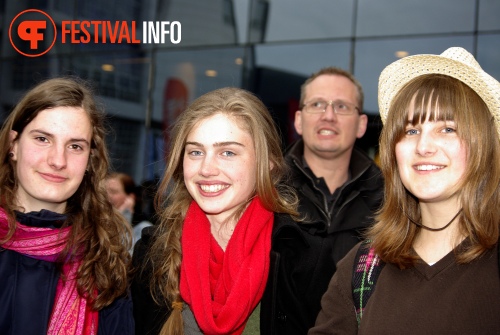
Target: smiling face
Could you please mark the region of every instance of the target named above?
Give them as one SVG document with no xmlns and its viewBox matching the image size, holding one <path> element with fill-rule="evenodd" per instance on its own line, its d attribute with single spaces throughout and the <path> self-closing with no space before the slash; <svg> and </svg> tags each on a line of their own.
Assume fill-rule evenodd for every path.
<svg viewBox="0 0 500 335">
<path fill-rule="evenodd" d="M 86 113 L 82 108 L 68 107 L 57 107 L 41 111 L 24 129 L 20 135 L 16 131 L 11 131 L 12 149 L 17 181 L 16 202 L 27 212 L 45 209 L 60 213 L 65 211 L 67 201 L 77 190 L 83 179 L 89 158 L 92 133 L 90 121 Z"/>
<path fill-rule="evenodd" d="M 308 159 L 308 156 L 314 156 L 326 159 L 340 157 L 344 157 L 348 160 L 352 151 L 356 139 L 362 137 L 366 131 L 367 121 L 366 115 L 360 115 L 356 112 L 351 115 L 339 115 L 334 112 L 332 106 L 327 106 L 325 113 L 314 114 L 308 113 L 304 107 L 302 111 L 297 111 L 295 117 L 295 128 L 298 134 L 302 135 L 304 142 L 304 154 Z M 320 75 L 305 87 L 304 101 L 306 104 L 312 101 L 318 99 L 326 101 L 340 101 L 357 106 L 357 92 L 356 87 L 348 78 L 338 75 Z"/>
<path fill-rule="evenodd" d="M 455 122 L 451 121 L 429 121 L 429 113 L 423 123 L 413 125 L 409 121 L 406 127 L 404 137 L 396 144 L 395 151 L 398 169 L 401 180 L 406 189 L 419 199 L 419 203 L 428 203 L 444 201 L 458 201 L 458 193 L 461 181 L 467 167 L 467 150 L 465 144 L 457 134 Z M 410 110 L 409 120 L 413 118 Z"/>
<path fill-rule="evenodd" d="M 202 121 L 193 128 L 187 137 L 183 162 L 184 181 L 189 193 L 207 215 L 211 222 L 222 222 L 236 212 L 240 206 L 247 202 L 255 194 L 256 180 L 256 153 L 251 135 L 245 130 L 240 127 L 235 118 L 231 118 L 224 114 L 218 113 Z"/>
</svg>

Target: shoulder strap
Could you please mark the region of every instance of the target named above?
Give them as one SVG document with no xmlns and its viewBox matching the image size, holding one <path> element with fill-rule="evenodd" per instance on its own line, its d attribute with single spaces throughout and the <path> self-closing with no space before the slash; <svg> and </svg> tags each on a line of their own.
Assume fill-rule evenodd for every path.
<svg viewBox="0 0 500 335">
<path fill-rule="evenodd" d="M 352 292 L 358 326 L 359 328 L 364 309 L 370 296 L 375 288 L 376 281 L 385 263 L 381 261 L 379 257 L 375 254 L 374 249 L 370 247 L 370 241 L 367 240 L 362 242 L 358 250 L 355 258 L 352 279 Z"/>
</svg>

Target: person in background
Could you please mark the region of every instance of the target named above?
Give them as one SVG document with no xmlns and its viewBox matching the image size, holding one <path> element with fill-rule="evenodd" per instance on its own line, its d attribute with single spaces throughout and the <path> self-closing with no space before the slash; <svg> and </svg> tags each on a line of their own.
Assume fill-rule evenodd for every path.
<svg viewBox="0 0 500 335">
<path fill-rule="evenodd" d="M 500 334 L 500 282 L 498 242 L 500 231 L 500 107 L 500 83 L 484 71 L 471 54 L 462 48 L 453 47 L 438 55 L 416 55 L 403 58 L 389 65 L 382 71 L 379 81 L 379 108 L 384 125 L 380 140 L 381 166 L 385 179 L 385 201 L 374 225 L 367 234 L 368 242 L 354 248 L 341 262 L 322 300 L 322 309 L 310 334 Z M 352 281 L 360 274 L 361 281 Z"/>
<path fill-rule="evenodd" d="M 131 237 L 122 217 L 115 212 L 107 200 L 104 182 L 108 168 L 108 157 L 105 141 L 104 112 L 97 103 L 89 86 L 81 79 L 65 77 L 49 79 L 37 85 L 25 94 L 5 121 L 0 132 L 0 156 L 2 160 L 0 167 L 0 281 L 2 285 L 0 292 L 0 335 L 28 334 L 32 335 L 61 334 L 77 335 L 134 334 L 134 327 L 131 300 L 127 295 L 129 262 L 130 257 L 126 243 Z"/>
<path fill-rule="evenodd" d="M 108 175 L 106 179 L 106 187 L 108 198 L 114 208 L 118 210 L 127 220 L 133 229 L 132 251 L 135 244 L 140 238 L 142 230 L 146 227 L 153 225 L 144 215 L 142 209 L 142 198 L 138 191 L 135 182 L 131 176 L 127 174 L 119 172 L 113 172 Z"/>
<path fill-rule="evenodd" d="M 282 183 L 286 165 L 282 154 L 280 139 L 271 116 L 261 101 L 251 93 L 237 88 L 223 88 L 205 94 L 194 101 L 178 118 L 173 128 L 166 169 L 159 188 L 156 201 L 160 222 L 158 226 L 146 228 L 135 248 L 133 263 L 139 270 L 131 283 L 137 334 L 241 334 L 264 292 L 268 278 L 272 278 L 271 246 L 273 230 L 283 226 L 295 227 L 292 218 L 296 213 L 296 198 L 292 190 Z M 268 330 L 262 330 L 261 334 L 269 334 Z"/>
<path fill-rule="evenodd" d="M 270 299 L 276 307 L 276 313 L 268 317 L 268 322 L 275 325 L 275 334 L 304 334 L 313 326 L 320 307 L 320 301 L 339 262 L 351 248 L 361 240 L 363 231 L 372 224 L 374 213 L 381 205 L 383 189 L 383 180 L 379 168 L 364 152 L 355 147 L 355 141 L 366 133 L 368 118 L 363 112 L 363 91 L 361 85 L 350 73 L 336 67 L 329 67 L 320 70 L 309 77 L 301 87 L 300 109 L 295 114 L 295 128 L 301 138 L 289 147 L 285 156 L 291 170 L 289 183 L 297 192 L 299 199 L 299 213 L 303 219 L 297 223 L 304 234 L 293 234 L 293 242 L 287 230 L 276 234 L 274 251 L 280 254 L 277 273 L 279 285 Z"/>
</svg>

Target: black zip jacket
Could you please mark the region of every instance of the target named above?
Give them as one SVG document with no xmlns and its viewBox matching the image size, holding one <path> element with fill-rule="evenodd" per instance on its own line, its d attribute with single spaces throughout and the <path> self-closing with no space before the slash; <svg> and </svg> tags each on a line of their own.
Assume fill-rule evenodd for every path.
<svg viewBox="0 0 500 335">
<path fill-rule="evenodd" d="M 326 198 L 315 184 L 315 179 L 306 173 L 302 164 L 303 150 L 303 143 L 300 139 L 287 151 L 286 158 L 291 170 L 290 184 L 295 188 L 299 197 L 299 212 L 307 218 L 299 223 L 283 220 L 276 220 L 273 235 L 271 274 L 261 306 L 261 326 L 262 334 L 305 334 L 314 324 L 320 309 L 320 301 L 336 269 L 336 265 L 361 239 L 362 232 L 372 223 L 375 211 L 380 207 L 383 197 L 383 180 L 380 170 L 370 158 L 359 149 L 354 148 L 349 166 L 351 177 L 338 191 L 338 196 L 329 210 Z"/>
</svg>

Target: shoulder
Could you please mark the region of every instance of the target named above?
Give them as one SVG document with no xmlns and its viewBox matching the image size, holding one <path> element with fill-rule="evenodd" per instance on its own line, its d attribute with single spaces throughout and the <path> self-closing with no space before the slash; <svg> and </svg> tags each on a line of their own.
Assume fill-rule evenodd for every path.
<svg viewBox="0 0 500 335">
<path fill-rule="evenodd" d="M 302 138 L 299 138 L 299 139 L 291 143 L 285 150 L 284 154 L 285 158 L 295 158 L 302 157 L 304 148 L 304 144 Z"/>
<path fill-rule="evenodd" d="M 141 228 L 141 233 L 140 238 L 135 245 L 134 250 L 134 258 L 137 252 L 137 257 L 141 256 L 140 255 L 144 256 L 144 255 L 149 249 L 153 243 L 154 237 L 157 227 L 152 225 L 147 225 Z"/>
<path fill-rule="evenodd" d="M 135 325 L 134 323 L 132 301 L 130 295 L 125 296 L 117 299 L 110 305 L 106 307 L 99 312 L 99 318 L 98 335 L 110 335 L 115 334 L 132 335 L 135 331 Z"/>
<path fill-rule="evenodd" d="M 352 271 L 354 267 L 354 263 L 356 260 L 358 252 L 360 248 L 364 248 L 365 246 L 364 242 L 359 242 L 346 254 L 344 258 L 343 258 L 338 262 L 337 271 L 341 270 L 345 272 L 347 274 L 352 275 Z"/>
<path fill-rule="evenodd" d="M 352 151 L 350 163 L 350 169 L 353 174 L 360 174 L 364 175 L 369 174 L 379 178 L 382 180 L 382 174 L 380 169 L 377 165 L 372 158 L 371 158 L 361 149 L 355 146 Z"/>
<path fill-rule="evenodd" d="M 139 240 L 135 243 L 132 255 L 132 265 L 135 273 L 136 271 L 141 272 L 145 270 L 148 272 L 150 264 L 147 260 L 148 255 L 151 248 L 154 242 L 157 226 L 146 226 L 142 231 Z"/>
<path fill-rule="evenodd" d="M 295 241 L 304 245 L 307 246 L 308 244 L 306 235 L 300 227 L 299 223 L 294 220 L 289 214 L 275 213 L 274 216 L 273 230 L 272 237 L 274 242 L 281 240 Z"/>
</svg>

